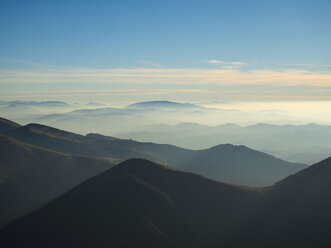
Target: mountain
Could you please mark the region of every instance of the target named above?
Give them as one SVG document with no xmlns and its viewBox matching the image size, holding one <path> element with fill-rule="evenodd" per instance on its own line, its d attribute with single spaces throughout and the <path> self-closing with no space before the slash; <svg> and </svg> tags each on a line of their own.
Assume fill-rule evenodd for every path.
<svg viewBox="0 0 331 248">
<path fill-rule="evenodd" d="M 117 163 L 132 158 L 142 158 L 168 165 L 174 168 L 196 173 L 218 180 L 234 184 L 250 186 L 265 186 L 270 185 L 306 167 L 306 165 L 302 164 L 290 163 L 260 152 L 242 146 L 222 145 L 202 150 L 190 150 L 168 145 L 164 145 L 147 142 L 139 142 L 131 140 L 118 139 L 113 137 L 103 136 L 99 134 L 89 134 L 85 136 L 72 133 L 42 125 L 36 124 L 28 124 L 28 125 L 4 132 L 5 135 L 29 144 L 38 146 L 60 152 L 89 157 L 106 159 L 114 163 Z"/>
<path fill-rule="evenodd" d="M 3 132 L 8 131 L 14 129 L 18 127 L 20 127 L 20 125 L 19 124 L 6 119 L 0 117 L 0 132 Z"/>
<path fill-rule="evenodd" d="M 142 109 L 156 108 L 161 109 L 165 108 L 174 109 L 183 108 L 187 108 L 196 109 L 194 108 L 200 109 L 198 108 L 202 109 L 203 107 L 193 104 L 187 103 L 182 103 L 167 101 L 148 101 L 146 102 L 140 102 L 132 104 L 127 106 L 127 108 L 144 108 Z"/>
<path fill-rule="evenodd" d="M 223 144 L 208 149 L 197 151 L 197 155 L 191 160 L 186 163 L 186 165 L 181 167 L 182 170 L 189 171 L 213 179 L 238 185 L 253 186 L 266 186 L 271 185 L 271 182 L 276 182 L 307 167 L 302 164 L 297 164 L 278 159 L 270 155 L 257 151 L 251 149 L 245 146 L 236 146 L 229 144 Z"/>
<path fill-rule="evenodd" d="M 203 238 L 213 236 L 214 231 L 210 234 L 210 228 L 215 227 L 219 230 L 226 230 L 234 227 L 236 219 L 240 218 L 234 207 L 232 213 L 218 214 L 235 206 L 242 206 L 246 198 L 253 199 L 255 195 L 251 195 L 249 190 L 211 181 L 196 175 L 175 171 L 145 160 L 135 159 L 125 162 L 80 185 L 36 212 L 13 223 L 3 230 L 0 235 L 4 245 L 10 244 L 17 247 L 21 245 L 39 247 L 196 247 L 201 244 Z"/>
<path fill-rule="evenodd" d="M 111 163 L 99 160 L 59 153 L 23 143 L 0 134 L 0 226 L 20 216 L 38 208 L 47 202 L 62 194 L 74 186 L 91 177 L 113 166 Z"/>
<path fill-rule="evenodd" d="M 331 158 L 330 158 L 283 180 L 271 187 L 263 188 L 245 188 L 213 181 L 194 174 L 177 171 L 145 160 L 137 159 L 128 160 L 79 185 L 35 212 L 12 223 L 0 231 L 1 244 L 5 247 L 125 247 L 227 247 L 231 248 L 252 247 L 330 247 L 331 214 L 329 210 L 331 206 L 330 194 L 331 190 Z"/>
</svg>

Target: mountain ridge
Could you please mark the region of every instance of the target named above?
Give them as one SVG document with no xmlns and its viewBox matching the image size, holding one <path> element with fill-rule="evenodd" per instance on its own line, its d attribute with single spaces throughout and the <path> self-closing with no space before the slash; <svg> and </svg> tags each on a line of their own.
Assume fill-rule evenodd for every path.
<svg viewBox="0 0 331 248">
<path fill-rule="evenodd" d="M 132 158 L 142 158 L 168 165 L 174 168 L 202 174 L 204 176 L 234 184 L 250 186 L 264 186 L 269 185 L 307 166 L 303 164 L 290 163 L 251 149 L 233 145 L 219 145 L 207 149 L 197 150 L 190 150 L 166 144 L 158 144 L 150 142 L 140 142 L 129 139 L 122 139 L 96 134 L 88 134 L 84 136 L 39 124 L 30 124 L 11 130 L 3 132 L 5 135 L 29 144 L 34 145 L 61 152 L 75 155 L 106 159 L 114 163 L 117 163 Z M 243 174 L 239 169 L 247 167 L 247 173 Z"/>
</svg>

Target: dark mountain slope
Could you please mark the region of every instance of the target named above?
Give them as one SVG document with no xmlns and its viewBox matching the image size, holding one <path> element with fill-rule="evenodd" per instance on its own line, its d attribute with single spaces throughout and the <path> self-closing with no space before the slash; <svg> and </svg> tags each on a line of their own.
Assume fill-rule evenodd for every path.
<svg viewBox="0 0 331 248">
<path fill-rule="evenodd" d="M 268 223 L 260 218 L 262 234 L 265 240 L 274 237 L 274 247 L 279 247 L 285 243 L 297 247 L 331 247 L 331 182 L 331 158 L 328 158 L 279 182 L 269 190 L 263 206 L 264 214 L 270 216 Z M 262 229 L 266 224 L 270 224 L 268 229 Z"/>
<path fill-rule="evenodd" d="M 4 246 L 10 244 L 14 247 L 34 245 L 34 247 L 152 247 L 201 247 L 205 245 L 209 247 L 216 247 L 225 241 L 216 237 L 223 233 L 229 234 L 243 228 L 237 224 L 243 222 L 243 218 L 248 218 L 243 214 L 253 207 L 256 192 L 245 189 L 208 180 L 197 175 L 170 170 L 145 160 L 133 159 L 121 164 L 80 185 L 52 202 L 40 210 L 11 224 L 1 232 Z M 239 208 L 246 202 L 246 208 L 241 212 Z"/>
<path fill-rule="evenodd" d="M 17 128 L 17 127 L 21 127 L 20 126 L 19 124 L 6 119 L 0 117 L 0 132 L 2 132 Z"/>
<path fill-rule="evenodd" d="M 331 158 L 329 158 L 291 176 L 290 176 L 269 188 L 265 188 L 263 196 L 259 199 L 259 203 L 254 212 L 253 221 L 248 229 L 241 233 L 238 233 L 235 239 L 229 243 L 228 247 L 243 247 L 248 245 L 250 247 L 269 247 L 273 248 L 284 247 L 316 247 L 323 248 L 331 247 L 331 197 Z"/>
<path fill-rule="evenodd" d="M 72 187 L 112 166 L 112 164 L 97 160 L 53 152 L 48 150 L 22 143 L 0 134 L 0 207 L 0 226 L 10 221 L 39 207 L 43 204 L 62 194 Z"/>
<path fill-rule="evenodd" d="M 172 170 L 145 160 L 133 159 L 125 162 L 81 184 L 34 213 L 15 221 L 0 232 L 0 245 L 7 247 L 85 247 L 231 247 L 330 247 L 331 214 L 330 210 L 331 204 L 330 196 L 331 190 L 331 158 L 287 178 L 271 187 L 262 189 L 244 188 L 217 182 L 192 174 Z"/>
</svg>

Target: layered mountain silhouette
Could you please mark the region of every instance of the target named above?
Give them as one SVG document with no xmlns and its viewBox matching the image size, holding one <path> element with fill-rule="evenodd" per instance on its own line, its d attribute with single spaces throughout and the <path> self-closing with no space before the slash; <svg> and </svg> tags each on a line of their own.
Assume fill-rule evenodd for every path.
<svg viewBox="0 0 331 248">
<path fill-rule="evenodd" d="M 331 162 L 330 158 L 283 180 L 273 186 L 265 188 L 248 188 L 235 186 L 210 180 L 194 174 L 178 171 L 141 159 L 131 159 L 120 164 L 79 185 L 35 212 L 11 223 L 0 232 L 0 245 L 6 247 L 203 247 L 330 247 L 331 214 L 329 210 L 331 206 L 330 193 Z"/>
<path fill-rule="evenodd" d="M 89 134 L 85 136 L 38 124 L 30 124 L 23 126 L 5 119 L 0 119 L 0 125 L 3 135 L 0 136 L 0 201 L 4 203 L 0 207 L 0 226 L 11 221 L 20 216 L 36 209 L 83 181 L 111 167 L 116 163 L 132 158 L 142 158 L 151 160 L 155 162 L 164 164 L 175 169 L 192 172 L 217 180 L 233 184 L 253 186 L 262 186 L 269 185 L 305 167 L 305 165 L 289 163 L 260 152 L 252 150 L 244 146 L 222 145 L 203 150 L 188 150 L 173 146 L 119 139 L 97 134 Z"/>
<path fill-rule="evenodd" d="M 38 146 L 56 151 L 75 155 L 106 159 L 114 163 L 120 162 L 132 158 L 142 158 L 168 165 L 174 168 L 200 174 L 213 179 L 223 181 L 229 183 L 250 186 L 265 186 L 270 185 L 306 167 L 304 164 L 291 163 L 251 149 L 243 146 L 223 145 L 216 146 L 209 149 L 199 150 L 191 150 L 180 148 L 175 146 L 121 139 L 95 134 L 89 134 L 85 136 L 72 133 L 39 124 L 28 124 L 28 125 L 2 132 L 7 136 L 29 144 Z"/>
<path fill-rule="evenodd" d="M 52 151 L 42 148 L 26 144 L 0 134 L 0 226 L 14 219 L 40 207 L 47 202 L 62 194 L 74 186 L 91 177 L 113 166 L 111 163 L 95 159 L 66 154 Z"/>
<path fill-rule="evenodd" d="M 178 146 L 190 149 L 199 149 L 214 146 L 218 144 L 228 143 L 248 146 L 248 147 L 271 154 L 284 160 L 312 164 L 322 160 L 330 156 L 331 142 L 331 126 L 312 123 L 304 125 L 275 125 L 264 123 L 246 126 L 240 126 L 233 124 L 227 124 L 216 126 L 210 126 L 193 123 L 182 123 L 175 125 L 167 125 L 163 124 L 153 125 L 149 125 L 143 128 L 116 134 L 117 137 L 124 138 L 129 137 L 136 140 L 147 140 L 152 142 L 172 144 Z"/>
</svg>

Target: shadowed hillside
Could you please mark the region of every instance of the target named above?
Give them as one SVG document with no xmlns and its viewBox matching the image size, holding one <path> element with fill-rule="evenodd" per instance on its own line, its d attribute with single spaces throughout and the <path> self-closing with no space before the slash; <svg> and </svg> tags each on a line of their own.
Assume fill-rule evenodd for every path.
<svg viewBox="0 0 331 248">
<path fill-rule="evenodd" d="M 331 225 L 331 215 L 329 210 L 331 206 L 330 196 L 331 158 L 285 179 L 272 187 L 259 189 L 238 187 L 209 180 L 193 174 L 176 171 L 142 159 L 133 159 L 124 162 L 76 187 L 38 211 L 14 222 L 1 231 L 2 244 L 14 247 L 28 246 L 43 247 L 220 247 L 329 247 L 331 243 L 329 237 Z"/>
<path fill-rule="evenodd" d="M 11 220 L 38 208 L 43 204 L 66 192 L 69 189 L 83 181 L 111 167 L 113 164 L 93 159 L 75 156 L 59 153 L 22 143 L 13 139 L 0 134 L 0 226 Z"/>
<path fill-rule="evenodd" d="M 174 171 L 145 160 L 135 159 L 125 162 L 80 185 L 38 211 L 8 226 L 2 233 L 5 237 L 5 244 L 11 243 L 17 246 L 35 244 L 40 244 L 35 247 L 107 247 L 111 246 L 120 247 L 189 247 L 198 247 L 203 244 L 211 245 L 217 241 L 208 238 L 228 230 L 232 230 L 237 228 L 236 224 L 243 216 L 238 207 L 247 202 L 254 203 L 254 191 L 215 182 L 193 174 Z M 247 210 L 251 207 L 246 205 Z M 20 238 L 16 239 L 17 234 Z"/>
</svg>

